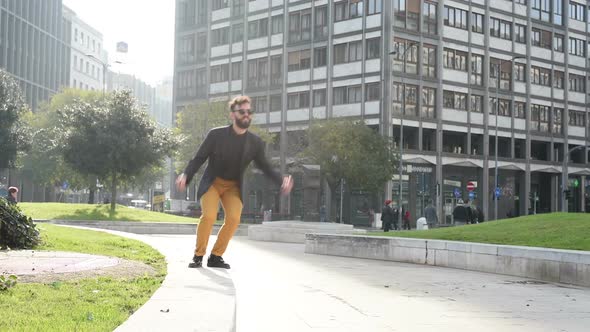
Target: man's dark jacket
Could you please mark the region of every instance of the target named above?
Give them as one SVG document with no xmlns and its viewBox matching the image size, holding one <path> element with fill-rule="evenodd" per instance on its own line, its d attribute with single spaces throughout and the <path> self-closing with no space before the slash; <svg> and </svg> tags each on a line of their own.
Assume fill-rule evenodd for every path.
<svg viewBox="0 0 590 332">
<path fill-rule="evenodd" d="M 220 168 L 227 158 L 229 139 L 233 133 L 232 126 L 214 128 L 210 130 L 195 156 L 189 163 L 184 172 L 187 177 L 186 184 L 190 183 L 195 174 L 208 158 L 208 164 L 200 181 L 197 193 L 197 200 L 199 200 L 208 190 L 213 183 L 216 177 L 215 170 Z M 245 141 L 241 159 L 239 185 L 242 198 L 243 178 L 244 171 L 253 160 L 256 165 L 263 173 L 274 181 L 278 185 L 282 185 L 282 176 L 273 169 L 265 155 L 265 145 L 261 138 L 249 131 L 243 135 L 247 135 Z"/>
</svg>

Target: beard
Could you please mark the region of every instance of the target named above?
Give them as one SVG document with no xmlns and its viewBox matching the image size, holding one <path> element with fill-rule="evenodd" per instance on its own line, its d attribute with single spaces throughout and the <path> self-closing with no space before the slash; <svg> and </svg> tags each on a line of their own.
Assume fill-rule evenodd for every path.
<svg viewBox="0 0 590 332">
<path fill-rule="evenodd" d="M 235 119 L 235 123 L 239 128 L 244 129 L 248 129 L 250 125 L 251 120 L 248 118 L 244 118 L 242 119 Z"/>
</svg>

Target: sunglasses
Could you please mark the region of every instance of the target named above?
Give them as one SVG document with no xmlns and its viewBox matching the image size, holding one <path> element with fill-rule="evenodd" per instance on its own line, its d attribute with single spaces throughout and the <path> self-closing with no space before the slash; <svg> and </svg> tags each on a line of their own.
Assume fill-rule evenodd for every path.
<svg viewBox="0 0 590 332">
<path fill-rule="evenodd" d="M 254 112 L 250 109 L 244 110 L 246 109 L 241 109 L 233 112 L 238 112 L 239 114 L 243 116 L 244 115 L 247 113 L 248 115 L 252 115 L 253 113 Z"/>
</svg>

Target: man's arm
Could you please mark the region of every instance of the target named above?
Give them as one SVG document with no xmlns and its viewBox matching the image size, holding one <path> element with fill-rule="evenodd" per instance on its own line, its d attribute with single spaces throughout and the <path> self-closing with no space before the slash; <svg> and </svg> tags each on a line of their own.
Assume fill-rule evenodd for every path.
<svg viewBox="0 0 590 332">
<path fill-rule="evenodd" d="M 283 182 L 281 175 L 272 168 L 272 166 L 266 157 L 265 152 L 265 143 L 261 141 L 258 145 L 256 153 L 254 160 L 256 167 L 263 171 L 266 176 L 272 179 L 274 183 L 280 186 Z"/>
<path fill-rule="evenodd" d="M 213 151 L 214 145 L 214 140 L 210 131 L 203 142 L 200 146 L 195 156 L 188 164 L 183 173 L 186 177 L 185 181 L 185 185 L 188 184 L 199 169 L 209 157 Z"/>
</svg>

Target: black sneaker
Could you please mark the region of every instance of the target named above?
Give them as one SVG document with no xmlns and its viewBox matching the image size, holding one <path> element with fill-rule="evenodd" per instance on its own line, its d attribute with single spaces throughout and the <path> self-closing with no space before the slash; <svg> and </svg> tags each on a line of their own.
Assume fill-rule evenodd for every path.
<svg viewBox="0 0 590 332">
<path fill-rule="evenodd" d="M 198 256 L 194 255 L 191 263 L 189 263 L 188 267 L 191 268 L 198 268 L 202 267 L 203 256 Z"/>
<path fill-rule="evenodd" d="M 208 267 L 212 267 L 221 268 L 230 269 L 230 265 L 224 262 L 223 258 L 220 256 L 218 256 L 211 254 L 208 259 L 207 265 Z"/>
</svg>

